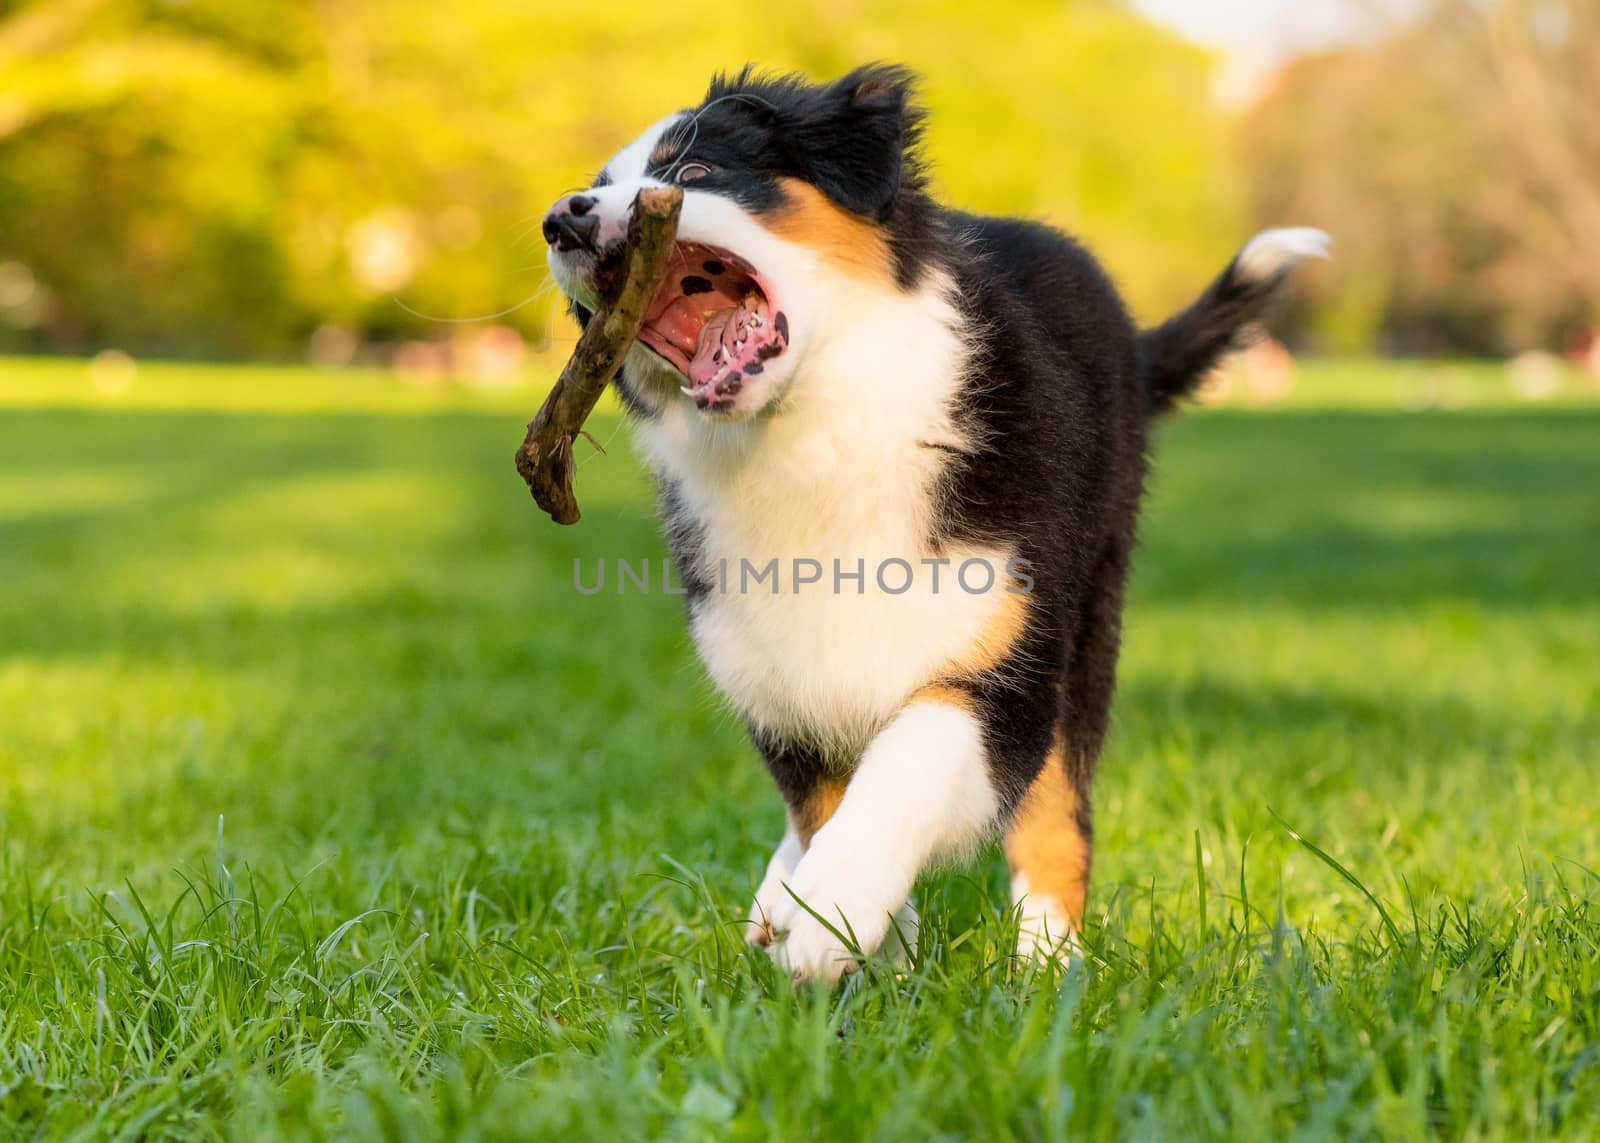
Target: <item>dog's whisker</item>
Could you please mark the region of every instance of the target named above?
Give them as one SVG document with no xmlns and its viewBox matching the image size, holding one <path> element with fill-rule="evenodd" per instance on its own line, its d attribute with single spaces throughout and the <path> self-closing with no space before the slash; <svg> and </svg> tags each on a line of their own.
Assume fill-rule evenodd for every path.
<svg viewBox="0 0 1600 1143">
<path fill-rule="evenodd" d="M 429 314 L 415 309 L 397 296 L 392 299 L 398 307 L 409 314 L 422 320 L 444 324 L 470 324 L 498 319 L 519 311 L 540 298 L 559 283 L 546 267 L 546 277 L 534 291 L 520 301 L 499 311 L 492 313 L 461 317 L 449 317 Z"/>
</svg>

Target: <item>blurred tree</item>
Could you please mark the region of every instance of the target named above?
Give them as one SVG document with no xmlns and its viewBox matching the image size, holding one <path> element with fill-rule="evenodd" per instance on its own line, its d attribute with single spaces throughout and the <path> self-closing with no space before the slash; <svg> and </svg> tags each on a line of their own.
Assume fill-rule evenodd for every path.
<svg viewBox="0 0 1600 1143">
<path fill-rule="evenodd" d="M 1251 111 L 1244 135 L 1258 211 L 1265 220 L 1302 219 L 1334 231 L 1339 252 L 1321 298 L 1306 298 L 1305 307 L 1329 341 L 1345 348 L 1499 353 L 1539 345 L 1557 346 L 1600 318 L 1600 27 L 1600 5 L 1592 0 L 1434 0 L 1403 28 L 1375 43 L 1300 61 L 1289 68 L 1277 88 Z"/>
<path fill-rule="evenodd" d="M 478 247 L 490 215 L 510 231 L 528 215 L 526 188 L 536 181 L 536 162 L 519 138 L 517 74 L 522 69 L 476 60 L 477 34 L 492 43 L 494 5 L 476 4 L 478 18 L 404 0 L 369 11 L 360 3 L 285 2 L 269 6 L 225 0 L 54 0 L 16 6 L 0 30 L 0 258 L 24 263 L 48 296 L 35 329 L 12 335 L 33 347 L 84 348 L 107 344 L 184 353 L 275 354 L 298 350 L 311 328 L 324 321 L 346 322 L 380 335 L 418 327 L 393 300 L 402 289 L 422 308 L 505 308 L 514 288 L 530 289 L 530 253 L 510 243 L 464 255 L 436 274 L 430 254 Z"/>
<path fill-rule="evenodd" d="M 1244 223 L 1226 119 L 1209 100 L 1210 57 L 1106 0 L 1017 0 L 1002 17 L 961 0 L 813 0 L 732 18 L 723 0 L 613 0 L 602 19 L 574 19 L 559 5 L 521 0 L 275 0 L 0 0 L 0 349 L 85 350 L 107 345 L 176 355 L 298 355 L 317 326 L 333 322 L 371 338 L 441 335 L 449 329 L 408 312 L 467 317 L 518 307 L 546 283 L 537 225 L 544 204 L 587 179 L 609 153 L 668 110 L 695 102 L 713 71 L 755 62 L 826 77 L 873 58 L 899 59 L 923 71 L 934 116 L 929 142 L 943 191 L 967 207 L 1046 216 L 1087 236 L 1151 318 L 1190 297 L 1238 239 Z M 505 319 L 536 335 L 557 309 L 549 293 Z"/>
</svg>

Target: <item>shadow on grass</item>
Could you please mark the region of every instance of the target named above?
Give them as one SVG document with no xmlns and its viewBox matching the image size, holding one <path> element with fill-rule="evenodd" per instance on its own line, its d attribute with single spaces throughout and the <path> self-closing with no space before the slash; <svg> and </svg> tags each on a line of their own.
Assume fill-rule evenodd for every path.
<svg viewBox="0 0 1600 1143">
<path fill-rule="evenodd" d="M 1275 601 L 1312 611 L 1320 607 L 1407 608 L 1442 598 L 1495 606 L 1564 605 L 1600 601 L 1600 582 L 1593 573 L 1600 547 L 1600 411 L 1565 410 L 1463 414 L 1209 414 L 1177 422 L 1159 435 L 1152 498 L 1143 529 L 1145 552 L 1137 565 L 1138 598 L 1166 604 Z"/>
<path fill-rule="evenodd" d="M 299 543 L 358 559 L 413 551 L 439 570 L 483 556 L 510 557 L 529 584 L 558 570 L 566 588 L 573 558 L 660 556 L 646 482 L 622 448 L 584 462 L 578 481 L 586 520 L 575 530 L 551 526 L 528 500 L 510 466 L 519 426 L 497 415 L 449 413 L 421 417 L 350 414 L 252 416 L 164 412 L 102 413 L 68 410 L 6 413 L 8 447 L 0 457 L 0 485 L 19 483 L 0 519 L 0 568 L 27 594 L 92 563 L 102 578 L 139 564 L 180 566 L 186 552 L 225 546 L 241 551 Z M 1565 410 L 1482 414 L 1218 413 L 1181 419 L 1160 433 L 1136 597 L 1166 604 L 1271 600 L 1297 607 L 1405 608 L 1442 597 L 1489 605 L 1568 604 L 1600 600 L 1594 569 L 1600 544 L 1600 411 Z M 340 515 L 340 480 L 406 480 L 429 493 L 410 516 L 398 501 L 379 520 L 365 517 L 359 503 Z M 51 511 L 28 511 L 28 491 L 86 475 L 129 484 L 133 495 L 68 497 Z M 229 509 L 292 483 L 316 502 L 314 518 L 297 522 L 289 500 L 258 528 L 248 519 L 224 519 Z"/>
</svg>

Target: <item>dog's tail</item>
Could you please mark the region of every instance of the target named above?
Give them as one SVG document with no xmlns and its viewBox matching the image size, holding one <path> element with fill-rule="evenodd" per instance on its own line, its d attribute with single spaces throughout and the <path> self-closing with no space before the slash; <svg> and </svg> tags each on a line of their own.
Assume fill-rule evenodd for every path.
<svg viewBox="0 0 1600 1143">
<path fill-rule="evenodd" d="M 1265 230 L 1246 244 L 1198 300 L 1157 327 L 1141 333 L 1137 339 L 1151 414 L 1169 410 L 1180 398 L 1192 392 L 1226 352 L 1239 346 L 1248 329 L 1268 312 L 1296 264 L 1305 257 L 1328 258 L 1329 235 L 1312 227 Z"/>
</svg>

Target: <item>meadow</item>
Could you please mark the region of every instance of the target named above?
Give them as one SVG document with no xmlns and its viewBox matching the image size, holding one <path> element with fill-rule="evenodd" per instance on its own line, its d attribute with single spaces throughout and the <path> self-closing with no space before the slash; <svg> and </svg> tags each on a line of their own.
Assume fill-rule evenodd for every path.
<svg viewBox="0 0 1600 1143">
<path fill-rule="evenodd" d="M 743 945 L 739 921 L 783 821 L 769 778 L 695 665 L 673 595 L 575 591 L 573 561 L 660 559 L 648 488 L 613 411 L 591 426 L 609 450 L 580 469 L 581 525 L 560 530 L 535 511 L 510 463 L 538 390 L 410 389 L 387 377 L 290 369 L 152 365 L 97 389 L 81 362 L 0 361 L 0 1134 L 24 1138 L 1272 1139 L 1595 1138 L 1600 1119 L 1600 391 L 1574 379 L 1546 402 L 1516 400 L 1499 368 L 1311 363 L 1287 402 L 1200 409 L 1162 429 L 1130 611 L 1113 735 L 1097 788 L 1097 860 L 1085 959 L 1059 975 L 1015 964 L 999 853 L 925 879 L 919 962 L 905 974 L 874 963 L 834 995 L 795 989 Z"/>
</svg>

